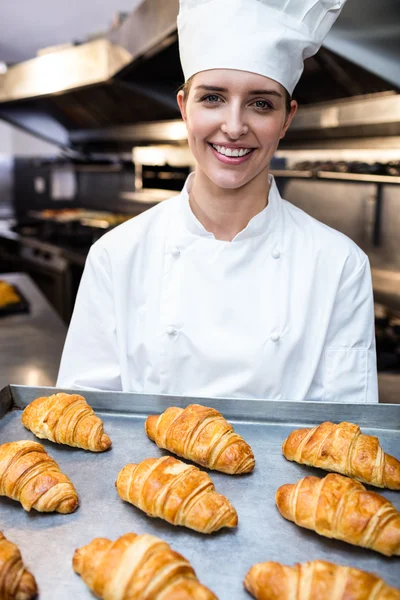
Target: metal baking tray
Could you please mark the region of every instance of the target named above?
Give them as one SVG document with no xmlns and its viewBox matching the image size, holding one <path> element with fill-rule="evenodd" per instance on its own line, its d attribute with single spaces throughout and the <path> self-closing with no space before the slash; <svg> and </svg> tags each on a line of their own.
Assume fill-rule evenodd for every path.
<svg viewBox="0 0 400 600">
<path fill-rule="evenodd" d="M 323 559 L 377 573 L 391 585 L 400 588 L 400 558 L 388 558 L 375 552 L 324 538 L 283 519 L 276 508 L 274 498 L 277 488 L 284 483 L 293 483 L 309 473 L 323 477 L 326 472 L 286 461 L 281 452 L 281 444 L 293 428 L 317 424 L 326 420 L 337 422 L 345 420 L 359 424 L 365 433 L 378 435 L 384 450 L 393 455 L 400 454 L 400 405 L 362 405 L 227 399 L 200 399 L 136 394 L 132 393 L 80 391 L 104 421 L 106 430 L 113 442 L 112 450 L 96 454 L 40 440 L 76 486 L 80 497 L 80 508 L 72 515 L 41 514 L 33 510 L 27 514 L 17 502 L 0 496 L 0 528 L 9 539 L 19 545 L 25 562 L 34 574 L 40 587 L 40 600 L 89 600 L 94 598 L 81 579 L 72 570 L 71 561 L 75 549 L 90 542 L 94 537 L 107 537 L 113 540 L 126 532 L 149 533 L 161 537 L 191 562 L 201 582 L 213 590 L 220 600 L 250 600 L 243 587 L 243 578 L 253 563 L 271 560 L 289 564 L 317 559 Z M 239 523 L 237 530 L 222 530 L 208 536 L 152 518 L 120 499 L 114 485 L 118 472 L 125 464 L 165 454 L 144 433 L 144 422 L 147 415 L 161 412 L 171 405 L 184 407 L 194 401 L 218 408 L 252 447 L 256 458 L 256 467 L 251 475 L 235 476 L 209 471 L 217 490 L 228 497 L 238 511 Z M 40 388 L 11 385 L 0 391 L 0 442 L 37 438 L 21 424 L 21 410 L 35 398 L 56 392 L 54 388 Z M 400 509 L 400 491 L 377 490 Z"/>
</svg>

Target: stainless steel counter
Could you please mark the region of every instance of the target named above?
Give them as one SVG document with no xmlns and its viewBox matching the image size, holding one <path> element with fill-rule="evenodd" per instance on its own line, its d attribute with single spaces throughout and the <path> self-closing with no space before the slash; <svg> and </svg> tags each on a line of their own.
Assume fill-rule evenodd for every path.
<svg viewBox="0 0 400 600">
<path fill-rule="evenodd" d="M 55 386 L 59 364 L 67 330 L 66 326 L 27 274 L 17 273 L 9 273 L 0 275 L 1 279 L 17 286 L 30 304 L 30 314 L 18 314 L 0 318 L 0 388 L 11 383 L 23 385 L 46 386 Z"/>
</svg>

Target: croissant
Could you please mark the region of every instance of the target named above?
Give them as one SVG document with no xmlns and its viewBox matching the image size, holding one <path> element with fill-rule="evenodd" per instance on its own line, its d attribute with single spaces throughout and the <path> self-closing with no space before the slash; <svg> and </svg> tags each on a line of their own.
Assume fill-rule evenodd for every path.
<svg viewBox="0 0 400 600">
<path fill-rule="evenodd" d="M 251 447 L 245 442 L 241 436 L 235 433 L 232 427 L 217 410 L 196 404 L 192 404 L 184 409 L 176 407 L 169 407 L 163 414 L 149 416 L 146 421 L 145 427 L 148 437 L 156 443 L 158 447 L 166 449 L 175 454 L 199 464 L 207 468 L 230 474 L 239 474 L 251 472 L 256 464 Z"/>
<path fill-rule="evenodd" d="M 286 566 L 275 562 L 268 562 L 256 564 L 248 571 L 244 581 L 245 588 L 258 600 L 400 600 L 400 591 L 387 585 L 384 581 L 375 575 L 352 567 L 340 566 L 326 561 L 316 560 L 302 564 L 297 564 L 293 567 Z"/>
<path fill-rule="evenodd" d="M 127 533 L 113 542 L 104 538 L 96 538 L 89 544 L 75 551 L 73 558 L 73 568 L 82 578 L 91 591 L 99 598 L 103 600 L 170 600 L 217 600 L 216 596 L 199 582 L 191 565 L 183 556 L 173 551 L 167 543 L 156 537 L 148 534 L 138 535 L 134 533 Z"/>
<path fill-rule="evenodd" d="M 400 514 L 389 500 L 375 492 L 367 491 L 362 484 L 354 480 L 338 474 L 328 474 L 325 478 L 321 479 L 309 475 L 294 484 L 285 484 L 278 489 L 276 495 L 276 504 L 283 517 L 294 522 L 299 526 L 314 530 L 320 535 L 344 541 L 348 543 L 372 549 L 388 556 L 395 555 L 400 555 Z"/>
<path fill-rule="evenodd" d="M 36 597 L 38 592 L 36 582 L 33 576 L 24 566 L 20 551 L 15 544 L 7 540 L 0 530 L 0 596 L 1 600 L 32 600 Z"/>
<path fill-rule="evenodd" d="M 148 515 L 154 517 L 159 517 L 174 525 L 181 525 L 203 533 L 211 533 L 225 527 L 235 527 L 238 522 L 237 513 L 226 497 L 215 492 L 214 484 L 208 474 L 201 471 L 195 466 L 186 464 L 170 456 L 165 456 L 160 458 L 148 458 L 138 464 L 128 464 L 119 472 L 116 484 L 119 496 L 142 510 Z"/>
<path fill-rule="evenodd" d="M 383 452 L 377 437 L 363 434 L 358 425 L 346 422 L 336 424 L 329 422 L 325 422 L 320 425 L 311 429 L 307 428 L 293 431 L 283 443 L 282 448 L 284 455 L 288 460 L 340 473 L 357 479 L 365 483 L 378 487 L 385 487 L 396 490 L 400 490 L 400 461 L 390 455 Z"/>
<path fill-rule="evenodd" d="M 95 414 L 93 410 L 82 396 L 75 394 L 58 393 L 47 397 L 40 397 L 29 404 L 22 413 L 22 422 L 25 427 L 30 430 L 39 438 L 44 438 L 57 443 L 81 448 L 95 452 L 101 452 L 107 450 L 111 445 L 111 440 L 104 432 L 104 426 L 102 420 Z"/>
<path fill-rule="evenodd" d="M 44 447 L 39 442 L 23 441 L 5 443 L 0 446 L 0 494 L 20 502 L 25 510 L 29 511 L 33 508 L 41 512 L 50 512 L 71 513 L 78 507 L 78 495 L 73 485 L 67 476 L 62 473 L 58 465 L 47 453 Z"/>
</svg>

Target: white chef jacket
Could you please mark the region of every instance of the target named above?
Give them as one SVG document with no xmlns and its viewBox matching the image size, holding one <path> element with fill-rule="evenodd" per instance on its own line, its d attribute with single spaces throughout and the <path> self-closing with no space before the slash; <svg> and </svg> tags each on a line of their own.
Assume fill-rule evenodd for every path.
<svg viewBox="0 0 400 600">
<path fill-rule="evenodd" d="M 319 222 L 280 197 L 272 176 L 268 204 L 231 242 L 217 240 L 196 218 L 190 208 L 187 181 L 181 194 L 163 202 L 107 233 L 92 246 L 87 259 L 64 349 L 57 387 L 130 391 L 140 393 L 301 401 L 376 402 L 378 398 L 372 288 L 368 258 L 349 238 Z"/>
</svg>

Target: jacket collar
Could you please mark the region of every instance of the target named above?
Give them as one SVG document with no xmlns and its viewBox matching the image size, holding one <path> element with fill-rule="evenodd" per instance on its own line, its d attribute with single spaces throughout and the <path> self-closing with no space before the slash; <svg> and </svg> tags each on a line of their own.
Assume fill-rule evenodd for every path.
<svg viewBox="0 0 400 600">
<path fill-rule="evenodd" d="M 262 235 L 267 235 L 278 226 L 277 220 L 280 214 L 281 198 L 274 178 L 271 174 L 269 175 L 270 187 L 268 200 L 268 205 L 259 213 L 253 217 L 245 228 L 236 235 L 232 242 L 236 242 L 256 237 Z M 183 218 L 183 222 L 185 227 L 191 234 L 215 240 L 214 234 L 206 230 L 193 213 L 189 201 L 189 193 L 194 173 L 191 173 L 187 179 L 180 195 L 180 211 Z"/>
</svg>

